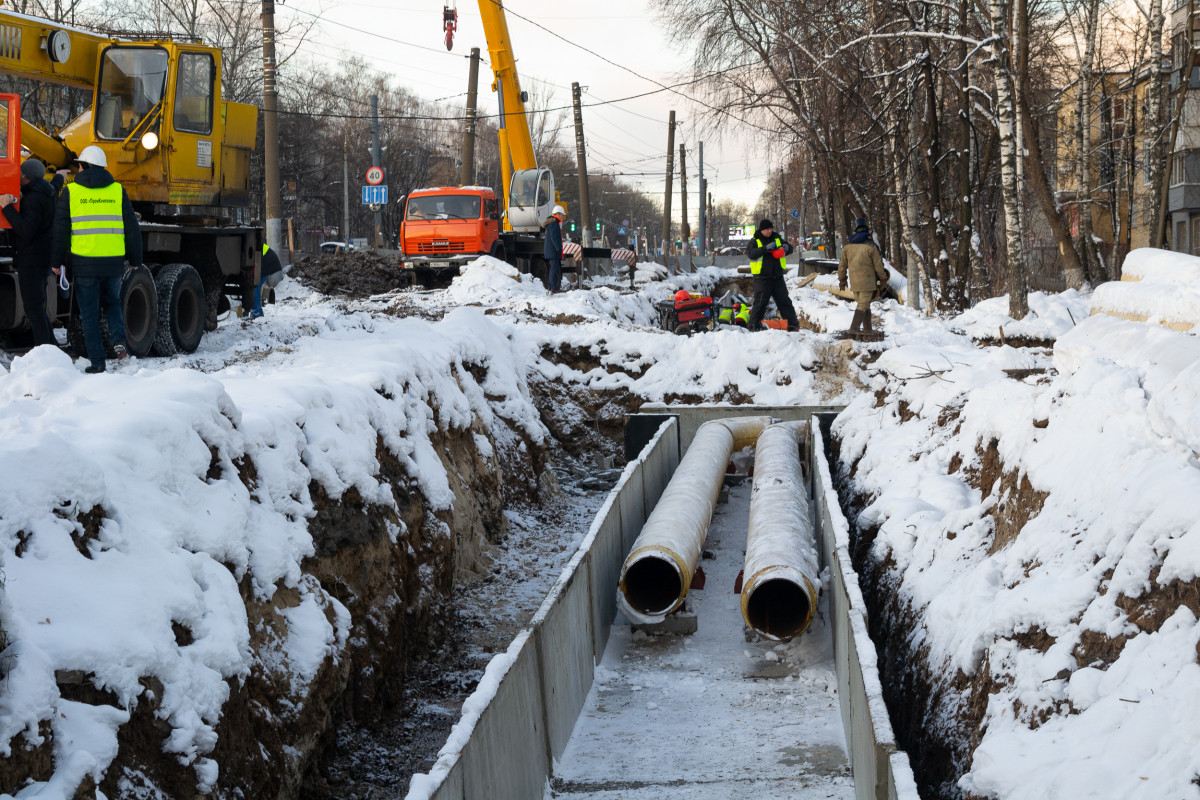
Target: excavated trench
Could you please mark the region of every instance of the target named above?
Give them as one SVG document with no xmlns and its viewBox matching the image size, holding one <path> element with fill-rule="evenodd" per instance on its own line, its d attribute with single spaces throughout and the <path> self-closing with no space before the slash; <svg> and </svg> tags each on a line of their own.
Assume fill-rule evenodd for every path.
<svg viewBox="0 0 1200 800">
<path fill-rule="evenodd" d="M 412 773 L 428 769 L 491 656 L 502 651 L 532 616 L 619 473 L 624 416 L 641 408 L 642 399 L 625 391 L 594 392 L 531 377 L 529 387 L 551 440 L 539 446 L 513 428 L 502 443 L 481 426 L 431 435 L 456 499 L 453 511 L 432 509 L 415 481 L 381 441 L 376 447 L 380 481 L 392 487 L 395 509 L 370 505 L 353 488 L 334 500 L 314 481 L 309 487 L 317 514 L 308 522 L 316 552 L 302 564 L 304 586 L 278 588 L 270 601 L 260 601 L 247 578 L 241 587 L 249 618 L 255 665 L 243 683 L 232 680 L 211 757 L 221 768 L 212 796 L 358 800 L 404 796 Z M 121 729 L 118 754 L 97 788 L 86 780 L 79 792 L 103 791 L 107 796 L 191 796 L 195 788 L 195 770 L 162 752 L 168 728 L 156 715 L 162 687 L 147 684 L 145 697 Z M 269 657 L 287 636 L 286 612 L 301 603 L 302 589 L 321 588 L 350 610 L 351 629 L 345 650 L 325 662 L 307 684 L 296 688 L 289 673 Z M 0 762 L 0 791 L 12 791 L 28 779 L 47 780 L 52 768 L 51 738 L 30 747 Z M 209 479 L 239 481 L 253 493 L 259 481 L 251 458 L 223 467 L 215 451 Z M 82 676 L 60 676 L 62 696 L 93 704 L 114 702 Z M 588 370 L 600 366 L 598 354 L 560 350 L 541 354 L 549 360 Z M 734 393 L 724 397 L 667 397 L 668 402 L 722 401 L 742 404 L 752 399 Z M 827 355 L 827 365 L 845 364 L 839 344 Z M 832 388 L 853 380 L 851 368 L 830 379 Z M 176 632 L 182 647 L 190 634 L 183 628 Z"/>
<path fill-rule="evenodd" d="M 553 440 L 530 469 L 505 476 L 502 482 L 477 473 L 456 490 L 456 503 L 471 497 L 490 527 L 485 543 L 455 558 L 453 573 L 441 576 L 439 596 L 430 613 L 407 621 L 402 632 L 372 629 L 364 633 L 365 647 L 378 662 L 352 666 L 351 673 L 365 675 L 364 686 L 351 680 L 319 742 L 295 795 L 302 800 L 359 800 L 404 797 L 413 773 L 429 770 L 457 718 L 463 701 L 474 689 L 491 657 L 504 650 L 531 618 L 624 465 L 619 444 L 620 426 L 597 412 L 634 404 L 630 398 L 574 391 L 559 384 L 533 380 L 530 389 Z M 390 660 L 379 654 L 394 649 L 397 634 L 411 643 Z M 350 609 L 356 621 L 364 612 L 370 625 L 370 611 Z M 462 534 L 450 519 L 452 541 Z"/>
</svg>

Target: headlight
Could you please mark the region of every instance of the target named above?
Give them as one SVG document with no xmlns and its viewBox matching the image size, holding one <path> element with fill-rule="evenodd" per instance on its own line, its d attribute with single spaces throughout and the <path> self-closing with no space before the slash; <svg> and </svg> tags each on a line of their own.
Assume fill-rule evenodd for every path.
<svg viewBox="0 0 1200 800">
<path fill-rule="evenodd" d="M 150 151 L 156 149 L 159 143 L 159 138 L 156 132 L 152 131 L 148 131 L 141 137 L 141 144 L 145 150 Z"/>
</svg>

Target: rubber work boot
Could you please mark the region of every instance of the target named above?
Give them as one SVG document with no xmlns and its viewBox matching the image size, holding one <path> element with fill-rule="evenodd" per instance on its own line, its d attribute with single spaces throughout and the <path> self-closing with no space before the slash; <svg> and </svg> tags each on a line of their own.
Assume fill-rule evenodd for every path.
<svg viewBox="0 0 1200 800">
<path fill-rule="evenodd" d="M 873 333 L 872 322 L 872 315 L 870 309 L 863 312 L 863 319 L 862 328 L 865 333 Z"/>
</svg>

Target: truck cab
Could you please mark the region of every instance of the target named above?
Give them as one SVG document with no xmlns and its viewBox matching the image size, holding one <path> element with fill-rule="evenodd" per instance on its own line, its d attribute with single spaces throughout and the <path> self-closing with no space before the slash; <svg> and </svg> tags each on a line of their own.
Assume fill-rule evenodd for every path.
<svg viewBox="0 0 1200 800">
<path fill-rule="evenodd" d="M 490 187 L 441 187 L 416 190 L 407 197 L 402 221 L 400 246 L 404 268 L 434 272 L 458 268 L 481 255 L 490 255 L 504 260 L 506 255 L 500 234 L 500 203 Z"/>
</svg>

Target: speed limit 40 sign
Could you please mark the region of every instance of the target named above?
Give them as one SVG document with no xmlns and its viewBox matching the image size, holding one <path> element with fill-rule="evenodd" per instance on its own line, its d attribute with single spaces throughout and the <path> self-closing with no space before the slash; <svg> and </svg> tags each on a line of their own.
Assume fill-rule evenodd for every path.
<svg viewBox="0 0 1200 800">
<path fill-rule="evenodd" d="M 366 173 L 366 182 L 370 185 L 374 186 L 382 184 L 385 178 L 384 170 L 378 166 L 371 166 Z"/>
</svg>

